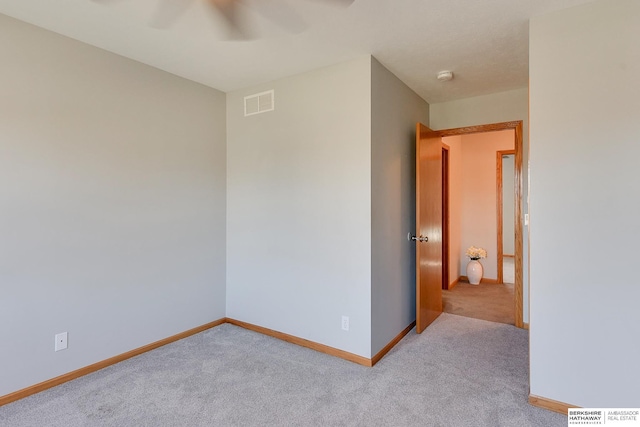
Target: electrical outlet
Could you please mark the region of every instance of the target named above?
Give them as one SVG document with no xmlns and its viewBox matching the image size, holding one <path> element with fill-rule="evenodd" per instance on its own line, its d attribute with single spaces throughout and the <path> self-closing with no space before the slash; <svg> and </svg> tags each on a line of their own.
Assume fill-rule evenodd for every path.
<svg viewBox="0 0 640 427">
<path fill-rule="evenodd" d="M 56 352 L 62 350 L 67 349 L 68 345 L 67 346 L 68 340 L 68 334 L 67 332 L 63 332 L 55 335 L 55 345 L 54 349 Z"/>
<path fill-rule="evenodd" d="M 343 315 L 342 318 L 342 330 L 347 331 L 349 331 L 349 317 Z"/>
</svg>

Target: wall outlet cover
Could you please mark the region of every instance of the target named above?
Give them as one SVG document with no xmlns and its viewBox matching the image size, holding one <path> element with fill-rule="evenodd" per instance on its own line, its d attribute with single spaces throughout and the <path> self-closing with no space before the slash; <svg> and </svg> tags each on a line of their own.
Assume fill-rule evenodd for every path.
<svg viewBox="0 0 640 427">
<path fill-rule="evenodd" d="M 63 332 L 55 335 L 55 345 L 54 349 L 56 352 L 62 350 L 67 349 L 68 345 L 68 334 L 67 332 Z"/>
<path fill-rule="evenodd" d="M 342 316 L 342 330 L 347 331 L 349 331 L 349 317 L 347 316 Z"/>
</svg>

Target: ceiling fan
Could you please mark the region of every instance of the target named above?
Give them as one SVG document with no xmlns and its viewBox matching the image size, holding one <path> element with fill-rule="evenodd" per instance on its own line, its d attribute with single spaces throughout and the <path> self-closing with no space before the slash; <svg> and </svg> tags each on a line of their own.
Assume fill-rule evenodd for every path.
<svg viewBox="0 0 640 427">
<path fill-rule="evenodd" d="M 308 27 L 306 23 L 291 4 L 283 0 L 158 0 L 158 4 L 150 25 L 155 28 L 164 29 L 171 27 L 190 6 L 196 1 L 203 1 L 210 11 L 222 17 L 226 23 L 229 31 L 229 39 L 236 40 L 246 40 L 255 38 L 254 32 L 242 17 L 242 10 L 252 9 L 260 15 L 291 33 L 299 33 Z M 351 5 L 355 0 L 307 0 L 345 8 Z M 108 3 L 115 0 L 92 0 L 98 3 Z M 291 0 L 292 3 L 300 0 Z"/>
</svg>

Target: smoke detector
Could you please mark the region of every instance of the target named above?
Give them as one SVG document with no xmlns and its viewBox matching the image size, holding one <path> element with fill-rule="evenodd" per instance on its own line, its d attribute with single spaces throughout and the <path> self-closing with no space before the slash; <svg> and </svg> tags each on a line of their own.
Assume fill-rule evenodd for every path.
<svg viewBox="0 0 640 427">
<path fill-rule="evenodd" d="M 448 70 L 446 70 L 438 72 L 437 77 L 438 80 L 441 81 L 449 81 L 453 79 L 453 72 Z"/>
</svg>

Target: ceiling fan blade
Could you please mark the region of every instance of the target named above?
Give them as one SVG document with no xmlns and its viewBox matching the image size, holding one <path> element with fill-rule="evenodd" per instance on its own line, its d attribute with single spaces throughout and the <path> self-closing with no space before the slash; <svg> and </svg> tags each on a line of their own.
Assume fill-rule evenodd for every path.
<svg viewBox="0 0 640 427">
<path fill-rule="evenodd" d="M 164 29 L 171 27 L 176 22 L 178 18 L 184 14 L 194 0 L 183 0 L 179 1 L 173 0 L 158 0 L 158 5 L 152 18 L 150 24 L 153 28 Z"/>
<path fill-rule="evenodd" d="M 217 17 L 221 17 L 226 21 L 229 32 L 229 39 L 238 40 L 247 40 L 256 38 L 242 17 L 240 11 L 243 6 L 253 9 L 265 18 L 289 32 L 297 34 L 307 29 L 308 25 L 295 9 L 283 0 L 275 1 L 258 0 L 245 5 L 243 0 L 206 0 L 205 3 L 210 11 L 214 12 Z M 187 10 L 195 0 L 157 0 L 157 7 L 149 25 L 155 28 L 166 29 L 172 26 Z M 349 7 L 355 0 L 312 0 L 336 6 Z M 122 0 L 90 0 L 95 3 L 104 4 L 117 2 Z"/>
<path fill-rule="evenodd" d="M 238 6 L 241 0 L 210 0 L 206 2 L 209 6 L 210 10 L 218 15 L 223 17 L 227 24 L 229 32 L 229 39 L 236 40 L 246 40 L 254 38 L 250 30 L 248 30 L 241 18 L 239 13 Z"/>
<path fill-rule="evenodd" d="M 101 4 L 105 5 L 108 4 L 117 3 L 123 0 L 92 0 L 90 1 L 97 4 Z"/>
<path fill-rule="evenodd" d="M 297 34 L 307 29 L 308 26 L 301 16 L 290 6 L 284 2 L 266 2 L 261 0 L 252 5 L 253 9 L 264 17 L 288 32 Z"/>
<path fill-rule="evenodd" d="M 351 5 L 354 1 L 355 0 L 314 0 L 317 2 L 324 2 L 324 3 L 342 7 L 347 7 Z"/>
</svg>

